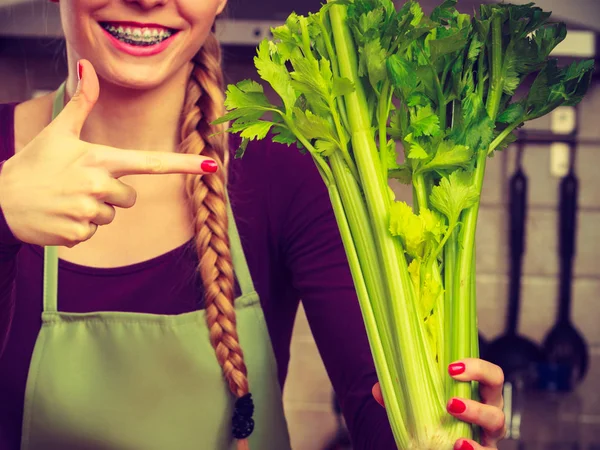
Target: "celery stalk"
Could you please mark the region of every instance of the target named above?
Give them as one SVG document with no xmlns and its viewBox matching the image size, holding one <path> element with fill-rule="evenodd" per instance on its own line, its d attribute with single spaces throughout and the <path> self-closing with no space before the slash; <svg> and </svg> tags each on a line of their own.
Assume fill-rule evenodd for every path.
<svg viewBox="0 0 600 450">
<path fill-rule="evenodd" d="M 358 74 L 355 45 L 348 29 L 345 25 L 347 14 L 346 7 L 341 4 L 333 4 L 329 10 L 340 74 L 354 83 L 355 91 L 344 96 L 349 122 L 352 132 L 351 142 L 369 212 L 370 221 L 373 227 L 381 264 L 388 286 L 387 292 L 393 309 L 392 322 L 398 334 L 396 342 L 402 361 L 412 360 L 412 364 L 399 364 L 399 375 L 403 380 L 402 385 L 404 397 L 411 400 L 405 407 L 408 428 L 416 441 L 425 446 L 429 445 L 432 433 L 438 429 L 441 419 L 440 401 L 443 397 L 435 363 L 427 347 L 424 330 L 418 314 L 405 260 L 400 243 L 388 232 L 389 215 L 388 211 L 389 199 L 387 187 L 381 181 L 376 167 L 377 149 L 372 132 L 366 99 Z M 421 393 L 421 399 L 413 399 L 415 392 Z"/>
<path fill-rule="evenodd" d="M 397 358 L 391 338 L 393 335 L 385 318 L 387 312 L 385 300 L 385 284 L 381 274 L 378 270 L 378 257 L 371 228 L 359 219 L 368 215 L 363 202 L 359 187 L 340 155 L 334 154 L 330 160 L 335 183 L 330 184 L 329 189 L 337 220 L 343 223 L 343 238 L 346 248 L 351 247 L 349 258 L 353 262 L 351 269 L 354 278 L 361 279 L 366 288 L 360 299 L 361 309 L 366 316 L 366 322 L 372 324 L 376 331 L 368 330 L 371 335 L 369 341 L 375 340 L 373 352 L 384 398 L 388 399 L 388 413 L 392 419 L 394 435 L 399 442 L 408 443 L 408 433 L 402 421 L 401 407 L 404 403 L 403 394 L 398 384 L 393 382 L 391 374 L 397 373 Z"/>
<path fill-rule="evenodd" d="M 381 322 L 377 321 L 375 311 L 378 307 L 371 304 L 371 299 L 361 267 L 366 261 L 359 258 L 347 218 L 352 212 L 347 217 L 336 185 L 332 184 L 328 187 L 332 204 L 345 247 L 362 312 L 368 337 L 383 395 L 386 400 L 386 408 L 391 419 L 392 430 L 396 440 L 403 448 L 408 448 L 410 441 L 410 436 L 402 419 L 401 407 L 404 399 L 402 392 L 397 393 L 397 384 L 393 378 L 395 363 L 394 358 L 389 357 L 393 354 L 389 340 L 389 335 L 381 331 Z"/>
<path fill-rule="evenodd" d="M 454 330 L 453 315 L 453 308 L 452 306 L 455 302 L 455 287 L 454 283 L 456 258 L 458 245 L 458 230 L 454 230 L 451 235 L 444 248 L 444 266 L 445 282 L 444 309 L 446 313 L 444 317 L 445 330 Z M 444 354 L 444 366 L 447 367 L 453 362 L 453 339 L 444 339 L 444 345 L 445 349 Z M 448 399 L 451 395 L 451 381 L 448 377 L 446 384 L 445 394 Z"/>
<path fill-rule="evenodd" d="M 457 360 L 474 356 L 473 352 L 474 346 L 472 329 L 474 325 L 472 319 L 475 302 L 472 298 L 475 272 L 473 268 L 475 252 L 476 227 L 480 204 L 479 200 L 464 213 L 463 224 L 463 229 L 459 239 L 462 245 L 458 253 L 458 279 L 455 283 L 456 293 L 453 312 L 453 359 Z M 488 114 L 495 122 L 503 92 L 501 73 L 502 61 L 502 46 L 501 19 L 498 15 L 492 19 L 492 50 L 491 54 L 492 62 L 492 75 L 487 106 Z M 478 193 L 482 192 L 483 183 L 488 154 L 488 149 L 480 149 L 477 154 L 477 159 L 473 182 Z M 457 382 L 452 385 L 451 395 L 464 398 L 471 398 L 471 388 L 470 384 Z M 463 436 L 472 436 L 472 427 L 462 423 L 455 423 L 455 430 Z"/>
</svg>

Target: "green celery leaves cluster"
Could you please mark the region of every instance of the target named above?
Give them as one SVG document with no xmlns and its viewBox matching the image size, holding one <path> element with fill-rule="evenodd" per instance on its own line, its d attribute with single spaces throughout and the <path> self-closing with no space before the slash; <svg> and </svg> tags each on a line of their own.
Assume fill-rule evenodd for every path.
<svg viewBox="0 0 600 450">
<path fill-rule="evenodd" d="M 416 1 L 407 1 L 398 10 L 390 0 L 332 0 L 309 16 L 290 15 L 285 24 L 272 30 L 273 38 L 261 42 L 254 60 L 258 76 L 269 84 L 281 101 L 274 105 L 267 97 L 261 84 L 248 80 L 227 87 L 226 115 L 214 123 L 230 123 L 229 132 L 241 134 L 242 143 L 236 155 L 241 158 L 250 141 L 265 139 L 297 147 L 311 155 L 326 184 L 349 261 L 390 422 L 399 448 L 449 450 L 459 437 L 475 437 L 477 430 L 448 416 L 444 407 L 451 396 L 476 398 L 476 385 L 452 381 L 445 370 L 451 361 L 478 356 L 474 258 L 476 225 L 487 158 L 516 140 L 515 131 L 527 121 L 541 117 L 560 106 L 578 104 L 589 89 L 594 62 L 581 60 L 562 68 L 549 54 L 566 36 L 565 24 L 550 22 L 550 14 L 533 5 L 486 4 L 475 17 L 457 12 L 455 0 L 446 0 L 427 16 Z M 412 186 L 413 206 L 396 200 L 389 184 L 391 178 Z"/>
</svg>

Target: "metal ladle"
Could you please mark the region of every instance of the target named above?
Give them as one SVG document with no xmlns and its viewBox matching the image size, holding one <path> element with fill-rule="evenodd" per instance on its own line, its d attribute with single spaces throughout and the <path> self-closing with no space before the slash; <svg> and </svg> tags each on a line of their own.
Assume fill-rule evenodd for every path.
<svg viewBox="0 0 600 450">
<path fill-rule="evenodd" d="M 584 338 L 571 322 L 571 306 L 573 263 L 575 254 L 577 223 L 577 206 L 579 182 L 574 169 L 575 165 L 576 143 L 571 143 L 571 152 L 569 173 L 561 180 L 559 191 L 559 209 L 558 214 L 560 270 L 559 289 L 559 305 L 556 323 L 544 340 L 543 347 L 547 361 L 568 368 L 571 373 L 572 385 L 582 380 L 587 372 L 589 361 L 588 347 Z"/>
<path fill-rule="evenodd" d="M 527 388 L 535 382 L 537 365 L 543 358 L 542 352 L 537 344 L 523 336 L 517 334 L 521 291 L 521 283 L 522 261 L 525 248 L 525 232 L 527 201 L 527 178 L 522 168 L 523 143 L 520 143 L 517 149 L 517 160 L 516 169 L 510 181 L 509 212 L 510 218 L 510 230 L 509 241 L 511 258 L 509 288 L 509 302 L 505 334 L 489 344 L 486 359 L 500 366 L 504 371 L 506 380 L 523 382 Z"/>
</svg>

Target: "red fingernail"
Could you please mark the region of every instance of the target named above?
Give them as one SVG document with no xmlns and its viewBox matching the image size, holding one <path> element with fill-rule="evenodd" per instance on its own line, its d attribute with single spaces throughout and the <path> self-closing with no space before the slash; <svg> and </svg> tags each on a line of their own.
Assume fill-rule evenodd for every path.
<svg viewBox="0 0 600 450">
<path fill-rule="evenodd" d="M 459 450 L 474 450 L 474 447 L 468 441 L 464 440 L 463 440 L 461 445 L 456 449 Z"/>
<path fill-rule="evenodd" d="M 77 66 L 78 76 L 78 80 L 81 81 L 83 77 L 83 67 L 81 63 L 81 62 L 78 61 Z"/>
<path fill-rule="evenodd" d="M 459 375 L 465 372 L 466 368 L 465 364 L 463 363 L 453 363 L 455 364 L 450 364 L 448 368 L 448 371 L 451 376 L 454 376 Z"/>
<path fill-rule="evenodd" d="M 211 160 L 207 160 L 202 162 L 201 166 L 201 170 L 208 173 L 213 173 L 217 171 L 218 170 L 218 166 L 216 162 Z"/>
<path fill-rule="evenodd" d="M 466 404 L 463 402 L 457 399 L 452 399 L 448 405 L 448 411 L 454 414 L 461 414 L 465 412 L 466 410 Z"/>
</svg>

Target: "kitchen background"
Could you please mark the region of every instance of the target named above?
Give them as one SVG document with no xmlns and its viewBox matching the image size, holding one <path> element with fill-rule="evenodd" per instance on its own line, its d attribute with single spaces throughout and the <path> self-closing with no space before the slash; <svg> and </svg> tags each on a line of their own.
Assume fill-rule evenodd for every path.
<svg viewBox="0 0 600 450">
<path fill-rule="evenodd" d="M 522 166 L 529 180 L 528 209 L 521 295 L 521 310 L 518 333 L 540 344 L 553 325 L 557 314 L 559 264 L 558 253 L 558 204 L 559 182 L 567 172 L 570 152 L 577 150 L 575 170 L 580 182 L 576 256 L 572 289 L 572 319 L 587 341 L 590 363 L 587 375 L 575 392 L 561 396 L 562 409 L 573 413 L 578 426 L 568 432 L 578 445 L 561 448 L 588 450 L 600 448 L 600 179 L 598 172 L 600 165 L 600 87 L 596 78 L 592 89 L 577 111 L 566 109 L 532 123 L 524 136 Z M 20 101 L 47 90 L 53 90 L 63 80 L 66 73 L 57 7 L 46 1 L 0 0 L 0 102 Z M 516 148 L 511 148 L 491 160 L 487 169 L 477 240 L 477 289 L 481 335 L 489 341 L 503 335 L 508 301 L 509 257 L 508 186 L 515 168 Z M 295 329 L 289 377 L 285 389 L 285 405 L 295 450 L 316 450 L 351 448 L 343 445 L 343 424 L 335 412 L 332 389 L 304 314 L 300 308 Z M 231 1 L 227 18 L 219 23 L 218 31 L 225 48 L 225 63 L 228 82 L 253 77 L 252 59 L 255 44 L 293 10 L 300 12 L 318 8 L 320 2 L 299 0 Z M 568 22 L 571 37 L 557 52 L 557 56 L 564 59 L 596 57 L 600 19 L 600 2 L 596 0 L 545 0 L 536 3 L 543 8 L 554 11 L 554 17 Z M 525 402 L 525 410 L 521 426 L 524 436 L 533 429 L 540 430 L 551 440 L 557 429 L 552 405 L 558 400 L 546 397 L 539 399 L 528 397 Z M 408 199 L 409 190 L 398 185 L 395 190 L 400 198 Z M 517 448 L 517 439 L 504 441 L 502 449 Z M 470 11 L 476 2 L 460 0 L 461 8 Z M 521 447 L 525 450 L 559 448 L 540 445 Z M 551 143 L 558 138 L 572 141 L 572 145 Z M 431 7 L 438 2 L 421 0 L 421 4 Z M 541 409 L 532 408 L 534 404 L 544 405 Z"/>
</svg>

